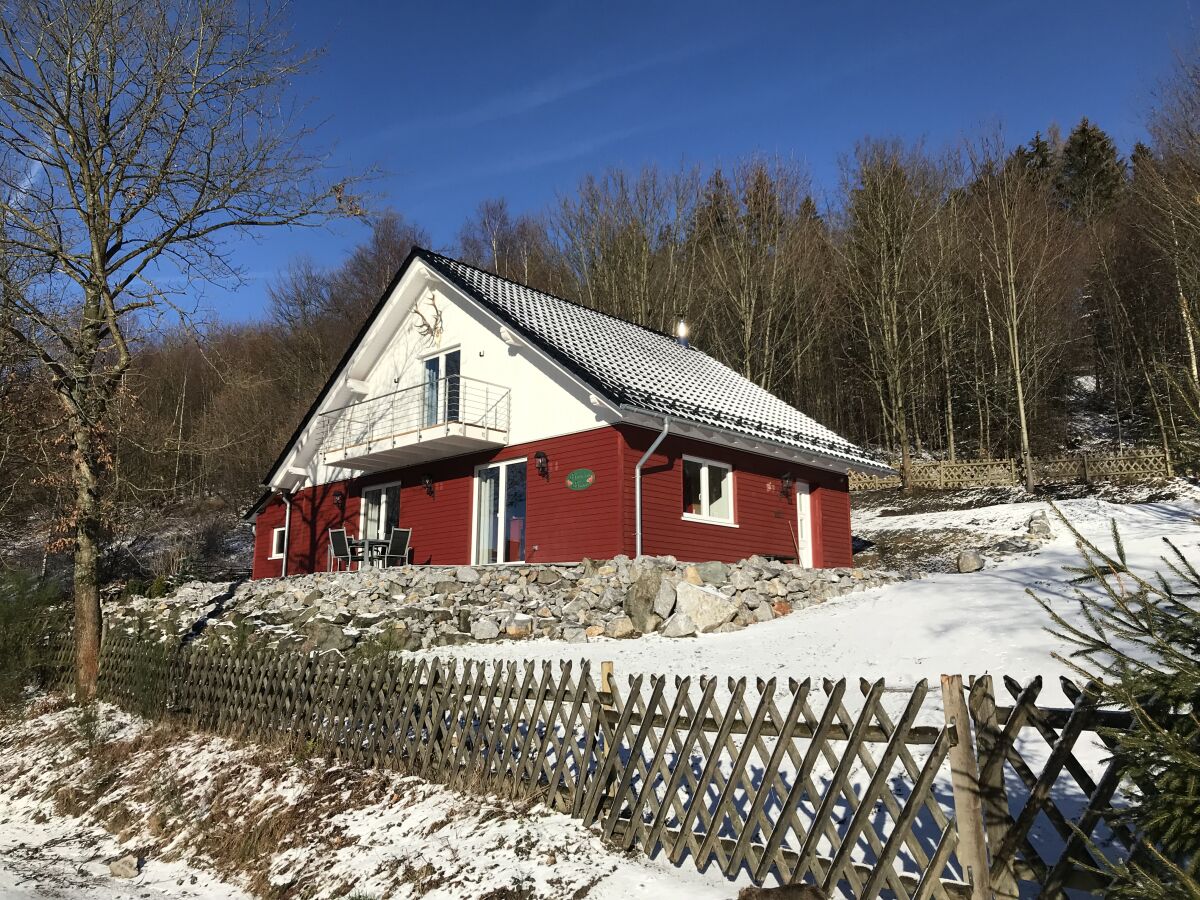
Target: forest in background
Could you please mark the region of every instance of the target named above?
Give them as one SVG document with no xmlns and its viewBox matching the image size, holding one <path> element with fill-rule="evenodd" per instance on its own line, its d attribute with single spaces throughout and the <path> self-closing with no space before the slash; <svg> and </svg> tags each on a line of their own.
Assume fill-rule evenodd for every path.
<svg viewBox="0 0 1200 900">
<path fill-rule="evenodd" d="M 1167 448 L 1179 464 L 1191 460 L 1200 412 L 1200 327 L 1200 62 L 1190 61 L 1164 84 L 1147 124 L 1148 139 L 1123 157 L 1101 126 L 1085 119 L 1063 135 L 1054 126 L 1014 148 L 992 135 L 940 149 L 888 139 L 863 139 L 842 160 L 840 184 L 820 203 L 802 165 L 756 156 L 715 166 L 611 171 L 589 176 L 540 213 L 513 215 L 503 197 L 484 200 L 446 252 L 482 268 L 665 332 L 685 318 L 695 345 L 849 438 L 887 454 L 904 471 L 912 458 L 1018 457 L 1073 448 L 1148 445 Z M 429 246 L 428 233 L 397 211 L 373 215 L 370 237 L 332 270 L 299 258 L 271 283 L 269 317 L 249 324 L 180 325 L 145 321 L 104 439 L 104 460 L 113 473 L 102 499 L 113 532 L 145 520 L 145 511 L 216 496 L 232 509 L 252 499 L 265 472 L 414 243 Z M 70 548 L 68 439 L 36 360 L 0 337 L 0 519 L 11 529 L 53 527 Z M 1068 427 L 1082 393 L 1106 424 L 1103 434 L 1079 435 Z"/>
</svg>

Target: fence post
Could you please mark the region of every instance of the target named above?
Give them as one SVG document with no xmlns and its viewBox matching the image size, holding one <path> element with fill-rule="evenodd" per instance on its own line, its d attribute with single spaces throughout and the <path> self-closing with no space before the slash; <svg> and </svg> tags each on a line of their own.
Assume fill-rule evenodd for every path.
<svg viewBox="0 0 1200 900">
<path fill-rule="evenodd" d="M 1088 462 L 1089 454 L 1085 453 L 1082 456 L 1083 479 L 1086 484 L 1090 484 L 1090 476 Z"/>
<path fill-rule="evenodd" d="M 612 661 L 602 661 L 600 671 L 600 691 L 602 699 L 602 715 L 610 715 L 615 719 L 617 711 L 615 705 L 612 701 L 612 682 L 614 670 L 614 665 Z M 616 798 L 618 783 L 617 776 L 611 776 L 608 784 L 604 786 L 604 796 L 610 803 Z M 603 726 L 598 721 L 597 726 L 600 730 L 596 737 L 599 745 L 603 730 Z M 605 747 L 606 754 L 614 751 L 611 747 Z"/>
<path fill-rule="evenodd" d="M 969 700 L 970 712 L 976 737 L 977 760 L 983 762 L 983 772 L 991 771 L 985 782 L 981 773 L 980 789 L 982 793 L 984 824 L 989 847 L 994 851 L 1002 844 L 1009 822 L 1009 809 L 1007 792 L 1005 786 L 1003 765 L 988 767 L 987 762 L 998 754 L 998 737 L 1000 733 L 991 675 L 983 675 L 971 685 Z M 1003 860 L 991 860 L 995 871 L 993 886 L 998 900 L 1015 900 L 1019 895 L 1015 870 L 1015 859 L 1011 857 Z"/>
<path fill-rule="evenodd" d="M 941 679 L 944 715 L 947 725 L 955 725 L 957 738 L 949 753 L 951 768 L 954 808 L 958 831 L 957 855 L 971 884 L 971 900 L 992 900 L 992 895 L 978 779 L 979 773 L 971 738 L 971 722 L 964 699 L 962 676 L 942 674 Z"/>
<path fill-rule="evenodd" d="M 1018 484 L 1017 469 L 1016 461 L 1013 457 L 1008 460 L 1010 469 L 1009 476 L 1009 481 L 1010 485 L 1014 485 Z"/>
</svg>

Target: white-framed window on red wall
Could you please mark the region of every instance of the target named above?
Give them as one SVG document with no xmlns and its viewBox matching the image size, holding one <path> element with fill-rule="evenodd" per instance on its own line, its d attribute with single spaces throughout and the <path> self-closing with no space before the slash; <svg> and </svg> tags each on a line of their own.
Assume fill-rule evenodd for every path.
<svg viewBox="0 0 1200 900">
<path fill-rule="evenodd" d="M 284 549 L 286 545 L 286 528 L 282 526 L 276 527 L 272 530 L 270 559 L 281 559 L 284 554 Z"/>
<path fill-rule="evenodd" d="M 684 455 L 682 460 L 683 480 L 683 519 L 726 525 L 735 525 L 734 485 L 734 473 L 731 465 L 717 461 Z"/>
</svg>

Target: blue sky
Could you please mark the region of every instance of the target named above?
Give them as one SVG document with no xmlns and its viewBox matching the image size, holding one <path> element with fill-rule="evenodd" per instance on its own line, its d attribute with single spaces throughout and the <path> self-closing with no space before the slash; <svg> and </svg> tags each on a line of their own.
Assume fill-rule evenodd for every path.
<svg viewBox="0 0 1200 900">
<path fill-rule="evenodd" d="M 1067 130 L 1085 114 L 1110 132 L 1124 152 L 1141 136 L 1156 81 L 1196 42 L 1200 10 L 1184 0 L 1149 2 L 1038 2 L 638 3 L 596 2 L 381 3 L 298 0 L 293 8 L 296 44 L 327 49 L 316 70 L 296 86 L 335 169 L 351 172 L 378 166 L 385 174 L 371 185 L 376 205 L 394 208 L 429 231 L 436 248 L 449 249 L 463 221 L 483 198 L 504 196 L 516 212 L 541 208 L 589 172 L 648 163 L 711 165 L 757 152 L 794 159 L 808 166 L 819 194 L 836 188 L 839 158 L 863 135 L 924 139 L 932 148 L 1000 126 L 1014 143 L 1055 122 Z M 343 224 L 333 229 L 270 231 L 236 251 L 248 282 L 234 292 L 210 287 L 198 302 L 225 320 L 261 316 L 269 280 L 297 254 L 333 266 L 365 233 L 362 225 Z"/>
</svg>

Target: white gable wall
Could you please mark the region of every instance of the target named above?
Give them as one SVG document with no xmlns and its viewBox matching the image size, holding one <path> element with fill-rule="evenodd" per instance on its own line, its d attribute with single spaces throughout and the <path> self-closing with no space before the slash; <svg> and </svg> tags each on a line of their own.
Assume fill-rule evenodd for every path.
<svg viewBox="0 0 1200 900">
<path fill-rule="evenodd" d="M 582 431 L 619 421 L 617 412 L 577 380 L 474 301 L 419 260 L 415 259 L 321 404 L 273 476 L 273 487 L 296 488 L 339 480 L 356 474 L 349 469 L 325 467 L 320 461 L 318 438 L 322 413 L 361 399 L 369 399 L 424 384 L 424 360 L 430 355 L 456 349 L 460 351 L 461 376 L 509 388 L 510 427 L 509 444 L 520 444 Z M 440 339 L 418 333 L 414 303 L 429 323 L 434 319 L 433 303 L 440 312 L 442 331 Z"/>
</svg>

